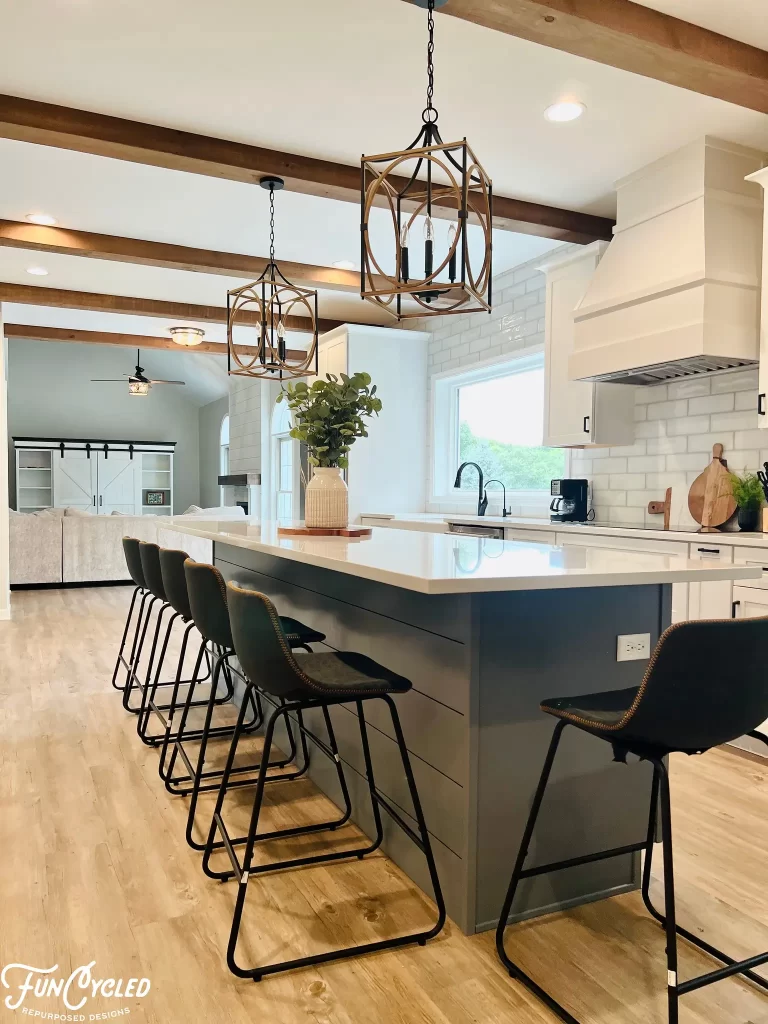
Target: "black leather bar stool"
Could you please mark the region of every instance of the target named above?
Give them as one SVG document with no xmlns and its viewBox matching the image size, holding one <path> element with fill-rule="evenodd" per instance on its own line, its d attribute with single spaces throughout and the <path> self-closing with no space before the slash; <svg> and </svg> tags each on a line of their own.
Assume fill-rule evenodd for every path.
<svg viewBox="0 0 768 1024">
<path fill-rule="evenodd" d="M 497 951 L 505 967 L 567 1024 L 579 1024 L 575 1017 L 514 963 L 504 948 L 504 932 L 518 885 L 522 879 L 641 850 L 645 851 L 641 894 L 648 911 L 666 931 L 668 1024 L 677 1024 L 679 996 L 726 978 L 740 974 L 768 992 L 768 982 L 752 969 L 768 962 L 768 951 L 739 962 L 676 923 L 670 788 L 666 757 L 671 753 L 698 754 L 747 734 L 768 744 L 768 738 L 755 730 L 768 718 L 768 678 L 765 671 L 765 654 L 768 649 L 768 618 L 682 622 L 671 627 L 660 638 L 640 686 L 628 689 L 546 700 L 540 705 L 543 712 L 558 718 L 531 809 L 497 929 Z M 562 733 L 568 724 L 612 745 L 615 760 L 625 762 L 629 753 L 652 763 L 654 771 L 646 842 L 525 869 L 525 861 Z M 677 943 L 678 934 L 725 966 L 686 981 L 678 980 Z M 659 811 L 664 870 L 665 910 L 663 914 L 652 905 L 649 892 L 654 844 L 657 836 Z"/>
<path fill-rule="evenodd" d="M 195 839 L 194 829 L 199 793 L 218 790 L 223 770 L 205 770 L 205 759 L 210 739 L 214 737 L 232 737 L 235 731 L 234 723 L 213 728 L 213 715 L 217 702 L 217 690 L 219 677 L 224 674 L 230 696 L 233 688 L 232 675 L 242 676 L 231 662 L 234 652 L 225 582 L 217 567 L 187 559 L 184 568 L 191 615 L 199 631 L 216 653 L 211 688 L 202 729 L 193 733 L 187 727 L 190 709 L 196 706 L 191 686 L 183 706 L 170 759 L 166 762 L 170 734 L 164 744 L 161 756 L 160 772 L 170 792 L 191 795 L 186 832 L 187 843 L 193 848 L 202 851 L 206 846 Z M 282 617 L 282 621 L 291 646 L 311 650 L 308 644 L 323 642 L 325 635 L 292 618 Z M 260 691 L 251 688 L 244 696 L 243 707 L 250 707 L 252 714 L 251 722 L 243 721 L 242 732 L 253 732 L 263 724 L 263 714 Z M 292 771 L 273 776 L 270 780 L 289 781 L 301 777 L 308 770 L 309 754 L 305 738 L 300 726 L 301 766 Z M 230 789 L 255 785 L 253 777 L 260 767 L 260 763 L 240 765 L 230 773 L 240 777 L 230 783 Z M 285 769 L 296 760 L 297 750 L 293 730 L 288 728 L 290 747 L 286 756 L 270 762 L 270 769 Z M 312 830 L 338 827 L 346 822 L 351 812 L 343 772 L 338 762 L 337 769 L 347 804 L 344 818 L 312 826 Z M 184 746 L 187 740 L 200 738 L 200 744 L 195 765 Z M 178 755 L 187 769 L 187 774 L 180 777 L 172 776 Z"/>
<path fill-rule="evenodd" d="M 143 686 L 141 707 L 137 722 L 137 733 L 147 744 L 155 744 L 166 739 L 170 733 L 169 721 L 163 712 L 174 712 L 180 687 L 186 684 L 193 688 L 196 682 L 203 682 L 211 677 L 210 659 L 205 638 L 201 637 L 197 655 L 191 679 L 182 679 L 184 665 L 190 633 L 195 627 L 188 596 L 184 564 L 189 556 L 184 550 L 159 548 L 157 552 L 164 596 L 173 613 L 168 623 L 164 640 L 157 662 L 151 687 Z M 178 620 L 184 625 L 181 648 L 175 677 L 172 681 L 161 682 L 160 677 L 173 625 Z M 157 705 L 157 687 L 173 685 L 171 704 Z M 148 736 L 147 731 L 151 714 L 156 715 L 164 729 L 160 734 Z M 145 559 L 154 562 L 154 545 L 148 545 L 143 554 Z M 199 675 L 204 657 L 208 660 L 208 670 L 204 676 Z M 221 703 L 232 698 L 233 692 L 230 686 L 229 692 L 219 699 Z M 194 702 L 192 706 L 203 706 L 206 702 Z"/>
<path fill-rule="evenodd" d="M 223 881 L 236 877 L 239 882 L 227 953 L 228 968 L 237 976 L 257 980 L 270 974 L 416 943 L 422 944 L 439 933 L 445 922 L 445 906 L 430 841 L 397 711 L 392 695 L 406 693 L 412 684 L 364 655 L 348 652 L 294 654 L 273 603 L 263 594 L 229 582 L 227 590 L 234 647 L 250 689 L 257 687 L 279 702 L 266 721 L 263 752 L 244 852 L 241 862 L 223 820 L 222 811 L 237 746 L 238 732 L 234 734 L 211 825 L 202 865 L 208 876 Z M 437 920 L 431 928 L 419 932 L 269 964 L 245 968 L 236 960 L 236 950 L 249 879 L 253 874 L 355 858 L 361 859 L 377 850 L 383 840 L 382 807 L 425 856 L 437 906 Z M 276 833 L 259 833 L 258 827 L 275 727 L 281 718 L 310 709 L 322 709 L 327 724 L 330 720 L 328 709 L 335 704 L 354 703 L 356 707 L 376 837 L 363 847 L 253 865 L 255 843 L 276 837 Z M 382 699 L 389 709 L 402 765 L 409 789 L 418 830 L 414 830 L 376 787 L 364 713 L 365 700 Z M 210 861 L 217 833 L 221 836 L 233 870 L 213 871 Z M 325 754 L 339 760 L 331 729 Z M 245 716 L 244 701 L 238 722 L 238 730 Z"/>
<path fill-rule="evenodd" d="M 124 690 L 133 670 L 146 604 L 152 597 L 145 583 L 139 550 L 139 539 L 125 536 L 122 540 L 123 549 L 129 574 L 134 583 L 134 588 L 111 681 L 115 689 Z M 137 598 L 140 599 L 134 624 L 133 637 L 129 656 L 127 661 L 124 654 Z M 117 680 L 121 665 L 126 672 L 126 682 L 120 684 Z"/>
</svg>

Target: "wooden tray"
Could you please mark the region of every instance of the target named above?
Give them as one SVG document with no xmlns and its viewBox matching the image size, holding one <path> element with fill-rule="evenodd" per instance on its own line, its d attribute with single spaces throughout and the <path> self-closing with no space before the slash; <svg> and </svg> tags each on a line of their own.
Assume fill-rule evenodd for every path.
<svg viewBox="0 0 768 1024">
<path fill-rule="evenodd" d="M 278 526 L 278 534 L 284 536 L 337 536 L 351 538 L 364 538 L 372 536 L 372 529 L 368 527 L 358 527 L 350 526 L 343 528 L 309 528 L 305 526 Z"/>
</svg>

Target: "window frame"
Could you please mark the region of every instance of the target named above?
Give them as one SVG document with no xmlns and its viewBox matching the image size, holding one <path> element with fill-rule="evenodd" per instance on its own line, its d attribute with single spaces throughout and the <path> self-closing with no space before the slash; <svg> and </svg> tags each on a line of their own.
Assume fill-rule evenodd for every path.
<svg viewBox="0 0 768 1024">
<path fill-rule="evenodd" d="M 536 346 L 513 356 L 507 355 L 435 374 L 432 378 L 430 438 L 430 503 L 464 506 L 471 510 L 476 508 L 477 497 L 474 491 L 452 486 L 459 463 L 459 391 L 464 386 L 544 367 L 544 346 Z M 507 488 L 507 503 L 533 507 L 542 505 L 544 497 L 549 505 L 549 493 L 544 490 Z M 564 477 L 570 474 L 570 450 L 564 447 Z"/>
<path fill-rule="evenodd" d="M 286 403 L 275 403 L 271 413 L 270 428 L 270 473 L 269 506 L 270 518 L 278 520 L 279 496 L 289 492 L 280 488 L 282 471 L 280 454 L 281 442 L 289 443 L 291 450 L 291 520 L 298 519 L 300 512 L 300 486 L 301 482 L 300 449 L 299 442 L 289 436 L 292 425 L 292 416 Z"/>
</svg>

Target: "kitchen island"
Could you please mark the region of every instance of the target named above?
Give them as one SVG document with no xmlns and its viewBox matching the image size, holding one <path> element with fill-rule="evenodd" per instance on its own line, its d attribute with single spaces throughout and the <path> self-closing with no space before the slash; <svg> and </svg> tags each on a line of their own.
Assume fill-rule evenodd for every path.
<svg viewBox="0 0 768 1024">
<path fill-rule="evenodd" d="M 214 561 L 226 578 L 252 585 L 271 597 L 282 614 L 294 616 L 326 634 L 329 648 L 363 652 L 413 681 L 413 691 L 397 698 L 450 915 L 468 934 L 494 926 L 554 722 L 538 710 L 541 699 L 639 685 L 648 659 L 617 662 L 617 637 L 628 634 L 649 634 L 651 649 L 671 618 L 671 585 L 677 582 L 757 578 L 760 567 L 690 561 L 682 557 L 579 546 L 578 541 L 561 546 L 382 529 L 363 539 L 279 536 L 274 523 L 174 521 L 168 526 L 176 532 L 213 541 Z M 651 774 L 646 763 L 614 764 L 606 758 L 606 747 L 574 729 L 566 731 L 540 820 L 533 857 L 540 862 L 576 857 L 601 849 L 643 842 L 646 830 Z M 533 916 L 633 889 L 639 885 L 637 854 L 530 879 L 512 912 L 517 917 Z M 387 718 L 372 701 L 367 712 L 378 788 L 408 815 L 411 810 Z M 371 832 L 355 708 L 345 705 L 333 709 L 334 726 L 355 807 L 354 821 Z M 385 830 L 384 850 L 427 892 L 431 892 L 420 855 L 395 825 Z M 324 757 L 313 757 L 310 775 L 332 799 L 338 799 L 335 771 Z M 322 717 L 306 716 L 310 727 L 323 736 Z"/>
</svg>

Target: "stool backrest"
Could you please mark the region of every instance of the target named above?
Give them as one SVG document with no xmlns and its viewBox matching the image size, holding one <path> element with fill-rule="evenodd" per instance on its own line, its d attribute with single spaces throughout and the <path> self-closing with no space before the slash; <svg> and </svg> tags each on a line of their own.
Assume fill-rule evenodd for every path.
<svg viewBox="0 0 768 1024">
<path fill-rule="evenodd" d="M 122 543 L 127 566 L 131 578 L 136 586 L 143 589 L 147 589 L 142 566 L 139 547 L 140 541 L 136 538 L 125 536 L 122 539 Z"/>
<path fill-rule="evenodd" d="M 623 718 L 620 728 L 624 736 L 640 737 L 647 742 L 679 750 L 702 750 L 728 742 L 754 730 L 768 718 L 768 616 L 750 619 L 689 621 L 672 625 L 661 637 L 653 654 L 633 707 Z"/>
<path fill-rule="evenodd" d="M 235 652 L 246 677 L 267 693 L 279 697 L 315 695 L 321 688 L 300 669 L 293 655 L 275 607 L 266 595 L 231 581 L 227 586 L 229 611 Z"/>
<path fill-rule="evenodd" d="M 215 566 L 194 561 L 189 558 L 183 563 L 191 614 L 198 630 L 205 639 L 231 650 L 233 646 L 229 612 L 227 604 L 227 591 L 225 582 L 220 572 Z"/>
<path fill-rule="evenodd" d="M 159 557 L 163 586 L 168 603 L 187 620 L 192 620 L 192 615 L 189 600 L 184 565 L 189 556 L 186 552 L 181 550 L 160 548 Z"/>
<path fill-rule="evenodd" d="M 146 586 L 154 596 L 165 602 L 166 598 L 163 583 L 159 557 L 159 546 L 154 542 L 139 541 L 139 549 L 142 568 Z"/>
</svg>

